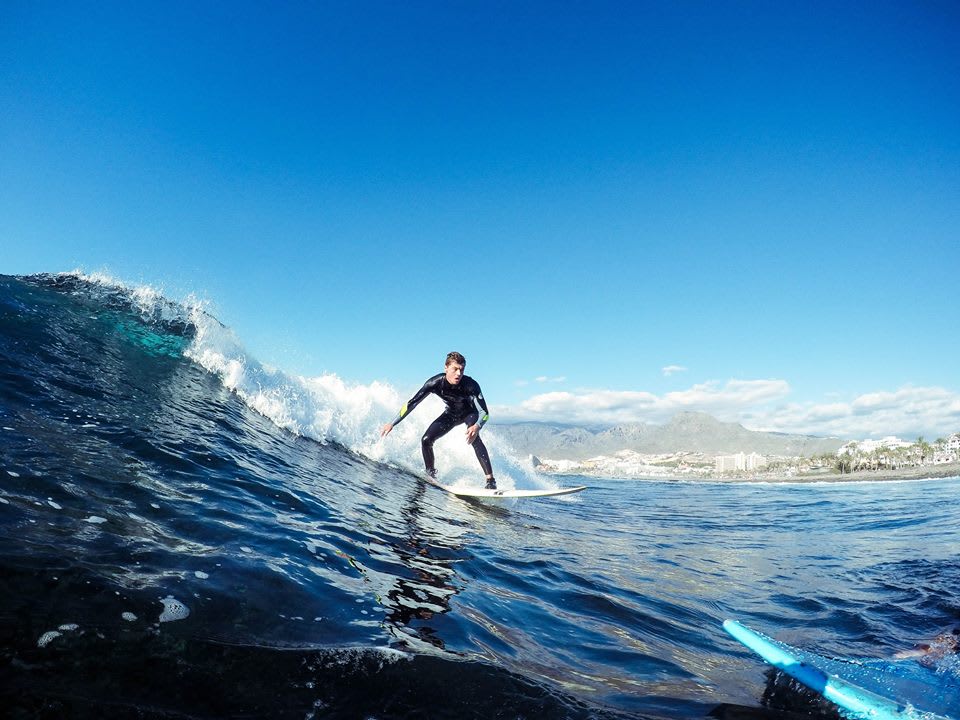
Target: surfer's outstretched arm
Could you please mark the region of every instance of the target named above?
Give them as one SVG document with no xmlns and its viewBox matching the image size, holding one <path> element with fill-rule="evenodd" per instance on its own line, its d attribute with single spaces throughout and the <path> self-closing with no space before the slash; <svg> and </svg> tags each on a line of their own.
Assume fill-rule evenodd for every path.
<svg viewBox="0 0 960 720">
<path fill-rule="evenodd" d="M 426 396 L 435 391 L 438 381 L 444 377 L 442 373 L 428 379 L 409 401 L 402 406 L 398 414 L 393 421 L 382 426 L 381 431 L 381 437 L 385 436 L 415 408 Z"/>
</svg>

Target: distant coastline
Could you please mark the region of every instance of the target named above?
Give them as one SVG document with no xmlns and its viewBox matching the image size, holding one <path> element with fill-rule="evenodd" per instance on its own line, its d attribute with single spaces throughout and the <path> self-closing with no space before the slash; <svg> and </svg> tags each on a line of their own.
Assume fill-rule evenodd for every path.
<svg viewBox="0 0 960 720">
<path fill-rule="evenodd" d="M 698 480 L 716 482 L 855 482 L 960 477 L 960 431 L 928 442 L 921 436 L 913 442 L 890 436 L 879 439 L 853 440 L 752 431 L 736 423 L 724 423 L 703 412 L 681 412 L 664 425 L 638 423 L 611 427 L 604 429 L 531 423 L 497 426 L 496 431 L 517 457 L 527 454 L 534 469 L 545 474 L 620 479 Z"/>
<path fill-rule="evenodd" d="M 839 473 L 835 471 L 825 472 L 808 472 L 791 475 L 781 475 L 769 477 L 739 478 L 740 481 L 773 482 L 859 482 L 933 479 L 955 477 L 960 478 L 960 463 L 941 463 L 907 467 L 896 469 L 881 469 L 871 470 L 867 469 L 846 473 Z"/>
<path fill-rule="evenodd" d="M 846 473 L 830 472 L 760 473 L 733 476 L 685 473 L 654 473 L 644 476 L 637 475 L 626 478 L 617 478 L 605 473 L 596 473 L 580 476 L 627 480 L 694 481 L 726 483 L 836 483 L 902 481 L 932 479 L 957 478 L 960 482 L 960 463 L 945 463 L 892 469 L 862 470 Z M 548 474 L 560 476 L 567 474 L 562 472 L 552 472 Z"/>
</svg>

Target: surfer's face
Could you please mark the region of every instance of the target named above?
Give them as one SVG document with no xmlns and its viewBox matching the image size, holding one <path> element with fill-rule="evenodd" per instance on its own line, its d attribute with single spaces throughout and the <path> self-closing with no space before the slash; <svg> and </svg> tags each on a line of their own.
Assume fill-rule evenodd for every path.
<svg viewBox="0 0 960 720">
<path fill-rule="evenodd" d="M 458 385 L 463 376 L 464 366 L 454 361 L 448 362 L 445 367 L 445 377 L 448 382 L 453 385 Z"/>
</svg>

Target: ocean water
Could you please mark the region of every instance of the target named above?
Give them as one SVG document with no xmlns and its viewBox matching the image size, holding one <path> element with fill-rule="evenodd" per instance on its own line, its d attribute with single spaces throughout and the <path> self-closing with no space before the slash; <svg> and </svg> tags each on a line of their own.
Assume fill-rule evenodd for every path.
<svg viewBox="0 0 960 720">
<path fill-rule="evenodd" d="M 418 435 L 432 416 L 428 405 L 381 443 L 376 432 L 403 400 L 388 385 L 353 386 L 337 377 L 299 378 L 259 364 L 232 333 L 194 301 L 175 302 L 148 288 L 130 288 L 104 277 L 68 274 L 0 278 L 0 710 L 4 717 L 147 718 L 747 718 L 836 717 L 834 711 L 767 668 L 722 632 L 721 621 L 734 617 L 767 634 L 827 656 L 859 681 L 929 711 L 960 717 L 960 669 L 955 656 L 894 661 L 895 654 L 960 623 L 960 480 L 840 484 L 780 485 L 624 481 L 539 477 L 489 427 L 484 431 L 503 487 L 591 486 L 579 495 L 543 500 L 465 502 L 419 481 Z M 437 448 L 441 472 L 453 484 L 481 481 L 469 448 L 452 441 Z"/>
</svg>

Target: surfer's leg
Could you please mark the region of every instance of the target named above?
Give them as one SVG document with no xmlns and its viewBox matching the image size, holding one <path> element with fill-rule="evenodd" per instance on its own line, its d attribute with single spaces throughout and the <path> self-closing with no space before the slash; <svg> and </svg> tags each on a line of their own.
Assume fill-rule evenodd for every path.
<svg viewBox="0 0 960 720">
<path fill-rule="evenodd" d="M 478 460 L 484 472 L 487 477 L 492 477 L 492 467 L 487 450 L 479 434 L 472 443 Z"/>
<path fill-rule="evenodd" d="M 433 449 L 433 445 L 435 441 L 450 431 L 459 422 L 444 412 L 430 425 L 422 437 L 421 442 L 422 453 L 426 470 L 432 477 L 436 477 L 435 460 Z"/>
<path fill-rule="evenodd" d="M 488 452 L 481 438 L 479 432 L 473 440 L 472 445 L 478 460 L 485 475 L 487 489 L 496 489 L 496 485 Z M 479 417 L 479 413 L 471 413 L 463 421 L 466 426 L 469 427 L 477 423 Z"/>
<path fill-rule="evenodd" d="M 478 434 L 472 443 L 478 460 L 485 474 L 486 480 L 486 489 L 496 489 L 496 482 L 493 475 L 492 467 L 487 450 L 481 438 Z"/>
</svg>

